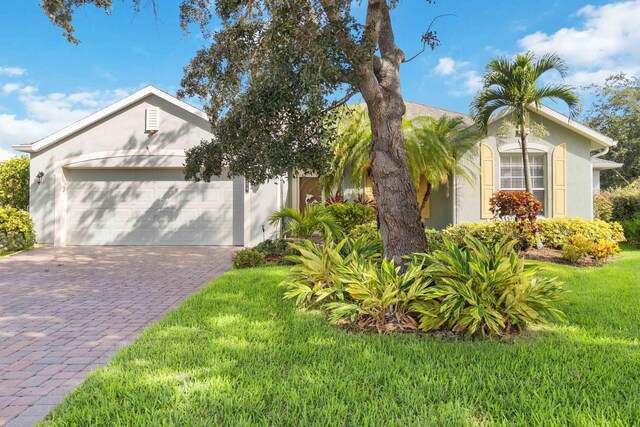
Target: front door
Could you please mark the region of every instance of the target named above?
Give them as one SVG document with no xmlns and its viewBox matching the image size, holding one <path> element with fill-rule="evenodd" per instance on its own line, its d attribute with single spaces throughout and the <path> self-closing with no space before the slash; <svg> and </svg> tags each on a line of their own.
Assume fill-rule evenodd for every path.
<svg viewBox="0 0 640 427">
<path fill-rule="evenodd" d="M 299 203 L 300 211 L 304 212 L 307 206 L 315 204 L 322 204 L 322 190 L 318 177 L 303 177 L 305 176 L 299 178 Z"/>
</svg>

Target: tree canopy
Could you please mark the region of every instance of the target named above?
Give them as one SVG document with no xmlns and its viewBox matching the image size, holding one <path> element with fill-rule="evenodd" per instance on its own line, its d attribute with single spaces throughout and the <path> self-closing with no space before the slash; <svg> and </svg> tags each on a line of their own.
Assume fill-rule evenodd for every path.
<svg viewBox="0 0 640 427">
<path fill-rule="evenodd" d="M 386 256 L 401 264 L 408 253 L 424 250 L 426 246 L 415 189 L 408 169 L 401 124 L 405 110 L 400 83 L 400 66 L 408 60 L 396 43 L 390 14 L 400 0 L 180 0 L 180 23 L 185 32 L 193 25 L 199 25 L 210 45 L 200 50 L 186 67 L 179 96 L 202 98 L 212 125 L 213 138 L 187 151 L 185 174 L 187 179 L 207 181 L 214 175 L 242 176 L 253 185 L 289 173 L 309 172 L 322 173 L 329 160 L 329 143 L 336 135 L 335 109 L 344 104 L 356 93 L 360 93 L 367 104 L 371 121 L 372 141 L 370 149 L 371 171 Z M 73 25 L 73 12 L 80 7 L 92 4 L 109 12 L 114 0 L 42 0 L 42 7 L 53 23 L 61 27 L 69 41 L 77 42 Z M 440 43 L 430 24 L 422 35 L 423 51 Z M 365 19 L 361 22 L 354 17 L 353 7 L 366 5 Z M 128 0 L 137 11 L 142 4 L 142 0 Z"/>
<path fill-rule="evenodd" d="M 622 74 L 611 75 L 602 85 L 593 85 L 589 87 L 595 95 L 595 101 L 583 118 L 587 125 L 619 142 L 604 158 L 616 162 L 623 163 L 623 167 L 617 170 L 602 171 L 601 188 L 608 188 L 625 185 L 640 177 L 640 79 Z"/>
<path fill-rule="evenodd" d="M 0 207 L 9 206 L 17 209 L 26 210 L 29 205 L 29 175 L 30 171 L 29 166 L 30 162 L 28 156 L 20 156 L 11 158 L 0 163 Z"/>
</svg>

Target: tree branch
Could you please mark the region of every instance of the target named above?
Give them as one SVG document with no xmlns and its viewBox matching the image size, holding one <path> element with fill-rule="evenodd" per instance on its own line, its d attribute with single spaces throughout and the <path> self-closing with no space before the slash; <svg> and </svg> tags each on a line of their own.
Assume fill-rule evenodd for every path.
<svg viewBox="0 0 640 427">
<path fill-rule="evenodd" d="M 436 32 L 432 30 L 433 25 L 437 19 L 448 16 L 458 16 L 454 14 L 442 14 L 434 17 L 422 37 L 423 46 L 421 50 L 410 58 L 403 61 L 405 64 L 415 59 L 419 56 L 426 51 L 426 47 L 430 46 L 433 51 L 441 42 L 438 40 Z"/>
</svg>

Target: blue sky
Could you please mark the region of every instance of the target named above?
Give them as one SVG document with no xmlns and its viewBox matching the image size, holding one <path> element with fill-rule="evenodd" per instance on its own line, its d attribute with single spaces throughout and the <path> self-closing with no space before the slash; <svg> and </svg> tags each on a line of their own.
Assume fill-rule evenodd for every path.
<svg viewBox="0 0 640 427">
<path fill-rule="evenodd" d="M 129 5 L 115 0 L 111 17 L 91 7 L 76 12 L 75 23 L 81 43 L 78 47 L 67 42 L 41 11 L 38 0 L 4 1 L 0 2 L 0 142 L 0 159 L 12 154 L 10 145 L 39 139 L 151 83 L 173 94 L 179 86 L 183 67 L 198 49 L 206 43 L 195 28 L 191 35 L 183 35 L 178 24 L 178 0 L 159 0 L 159 14 L 156 22 L 150 9 L 144 9 L 136 16 Z M 402 0 L 393 15 L 397 41 L 408 57 L 420 49 L 420 35 L 435 15 L 456 14 L 440 18 L 435 25 L 442 43 L 434 52 L 427 52 L 402 68 L 403 93 L 406 99 L 467 113 L 470 100 L 479 87 L 483 67 L 489 58 L 500 55 L 510 55 L 528 49 L 541 53 L 558 51 L 571 66 L 570 83 L 578 87 L 591 83 L 601 83 L 607 75 L 621 71 L 640 77 L 640 0 L 617 1 L 547 0 L 534 1 L 440 0 L 433 6 L 422 0 Z"/>
</svg>

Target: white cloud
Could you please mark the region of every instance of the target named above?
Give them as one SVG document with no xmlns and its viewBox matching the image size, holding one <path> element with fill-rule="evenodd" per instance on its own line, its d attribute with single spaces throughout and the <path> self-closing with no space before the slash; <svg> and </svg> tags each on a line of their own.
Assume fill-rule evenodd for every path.
<svg viewBox="0 0 640 427">
<path fill-rule="evenodd" d="M 446 77 L 445 84 L 453 89 L 449 92 L 453 96 L 458 96 L 474 94 L 483 87 L 483 80 L 480 74 L 475 70 L 473 65 L 469 62 L 456 60 L 450 57 L 444 57 L 439 59 L 438 64 L 433 68 L 433 73 L 437 75 Z"/>
<path fill-rule="evenodd" d="M 436 67 L 434 68 L 434 72 L 439 75 L 450 75 L 455 71 L 456 67 L 456 62 L 453 58 L 447 57 L 443 57 L 445 58 L 440 58 L 438 63 Z"/>
<path fill-rule="evenodd" d="M 20 89 L 21 85 L 18 83 L 7 83 L 2 87 L 2 91 L 6 94 L 8 94 L 16 91 Z"/>
<path fill-rule="evenodd" d="M 16 101 L 26 113 L 22 115 L 11 113 L 0 114 L 0 148 L 2 156 L 8 153 L 11 145 L 33 142 L 59 130 L 126 96 L 130 91 L 125 89 L 86 91 L 81 91 L 67 94 L 58 92 L 41 95 L 35 86 L 27 86 L 8 92 L 16 97 Z"/>
<path fill-rule="evenodd" d="M 640 70 L 640 51 L 637 47 L 640 43 L 640 26 L 637 21 L 640 16 L 640 0 L 631 0 L 598 6 L 588 5 L 579 10 L 575 16 L 584 19 L 580 27 L 562 28 L 553 33 L 535 32 L 520 39 L 518 43 L 523 49 L 534 51 L 538 54 L 557 53 L 566 60 L 571 69 L 575 73 L 569 81 L 578 84 L 600 83 L 610 74 L 626 71 L 636 75 Z"/>
<path fill-rule="evenodd" d="M 20 76 L 25 74 L 26 70 L 22 68 L 16 67 L 4 67 L 0 66 L 0 75 L 9 76 Z"/>
<path fill-rule="evenodd" d="M 483 78 L 474 70 L 470 70 L 463 73 L 465 92 L 468 94 L 474 94 L 480 90 L 483 86 Z"/>
<path fill-rule="evenodd" d="M 10 158 L 15 156 L 19 154 L 18 153 L 14 151 L 15 152 L 11 152 L 4 149 L 0 148 L 0 162 L 10 159 Z"/>
</svg>

